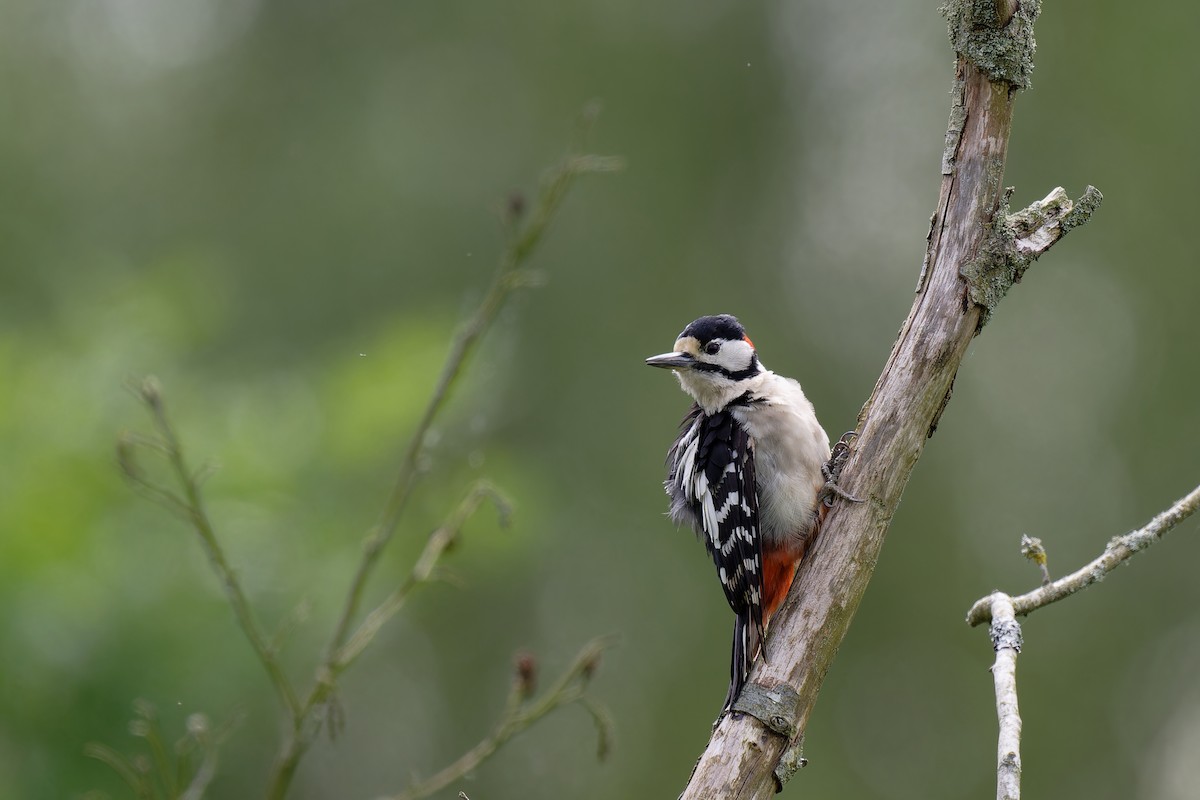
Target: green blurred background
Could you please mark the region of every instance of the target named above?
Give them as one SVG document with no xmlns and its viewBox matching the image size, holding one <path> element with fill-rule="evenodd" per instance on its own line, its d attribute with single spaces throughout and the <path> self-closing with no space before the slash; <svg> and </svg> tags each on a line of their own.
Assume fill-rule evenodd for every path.
<svg viewBox="0 0 1200 800">
<path fill-rule="evenodd" d="M 500 710 L 516 650 L 533 650 L 548 678 L 593 634 L 621 633 L 593 686 L 619 726 L 615 753 L 600 766 L 588 717 L 572 707 L 540 724 L 444 797 L 675 797 L 705 741 L 725 688 L 731 618 L 702 547 L 663 518 L 662 460 L 687 402 L 670 377 L 642 366 L 700 313 L 738 313 L 770 368 L 800 378 L 831 434 L 851 427 L 909 307 L 936 190 L 953 60 L 935 3 L 584 0 L 572 4 L 281 0 L 15 0 L 0 12 L 0 679 L 0 797 L 76 797 L 93 788 L 126 797 L 114 774 L 81 753 L 90 740 L 138 752 L 127 725 L 135 697 L 153 701 L 173 737 L 191 712 L 248 717 L 228 744 L 210 797 L 258 797 L 277 742 L 276 702 L 188 528 L 123 484 L 112 449 L 120 429 L 149 427 L 124 380 L 156 373 L 193 460 L 220 464 L 206 491 L 217 526 L 267 628 L 305 600 L 311 610 L 283 653 L 290 672 L 304 684 L 456 324 L 481 296 L 503 240 L 497 209 L 562 152 L 586 101 L 604 100 L 591 149 L 626 157 L 626 172 L 582 179 L 534 261 L 547 283 L 505 310 L 438 427 L 429 473 L 369 592 L 377 600 L 403 576 L 426 536 L 476 477 L 490 477 L 519 503 L 511 531 L 481 512 L 448 562 L 458 582 L 425 588 L 344 680 L 345 735 L 316 745 L 300 769 L 292 798 L 371 798 L 431 773 L 483 736 Z M 1007 178 L 1022 206 L 1061 184 L 1075 197 L 1091 182 L 1107 195 L 1099 215 L 1031 270 L 969 352 L 948 411 L 914 474 L 860 612 L 826 682 L 806 739 L 810 764 L 786 794 L 836 798 L 958 798 L 992 793 L 995 729 L 987 635 L 962 623 L 967 606 L 992 588 L 1031 589 L 1037 570 L 1016 554 L 1020 533 L 1044 538 L 1055 574 L 1074 568 L 1197 483 L 1199 278 L 1192 235 L 1197 180 L 1194 39 L 1200 6 L 1069 0 L 1045 3 L 1033 90 L 1019 98 Z M 1200 780 L 1200 621 L 1194 522 L 1099 588 L 1032 617 L 1019 667 L 1027 792 L 1046 797 L 1195 798 Z"/>
</svg>

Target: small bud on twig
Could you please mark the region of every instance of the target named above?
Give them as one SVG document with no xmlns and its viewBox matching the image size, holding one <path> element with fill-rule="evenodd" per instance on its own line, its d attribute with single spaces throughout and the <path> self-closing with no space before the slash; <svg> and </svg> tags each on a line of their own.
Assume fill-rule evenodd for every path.
<svg viewBox="0 0 1200 800">
<path fill-rule="evenodd" d="M 162 394 L 161 385 L 156 377 L 152 376 L 146 376 L 139 385 L 138 390 L 139 397 L 153 410 L 157 412 L 161 410 L 162 406 Z"/>
<path fill-rule="evenodd" d="M 1021 554 L 1038 564 L 1042 573 L 1043 585 L 1051 584 L 1051 577 L 1048 570 L 1048 559 L 1046 551 L 1042 542 L 1039 538 L 1022 535 L 1021 540 Z"/>
<path fill-rule="evenodd" d="M 528 651 L 517 654 L 515 661 L 515 675 L 519 696 L 523 700 L 532 696 L 536 688 L 537 670 L 537 664 L 535 656 Z"/>
<path fill-rule="evenodd" d="M 601 652 L 597 651 L 590 657 L 584 661 L 581 667 L 581 676 L 585 682 L 590 681 L 595 674 L 599 666 L 601 658 Z"/>
</svg>

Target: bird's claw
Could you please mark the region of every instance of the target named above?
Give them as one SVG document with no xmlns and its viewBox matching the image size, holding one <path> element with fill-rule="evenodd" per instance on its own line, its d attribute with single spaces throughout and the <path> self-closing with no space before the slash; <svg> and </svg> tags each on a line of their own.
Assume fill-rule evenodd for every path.
<svg viewBox="0 0 1200 800">
<path fill-rule="evenodd" d="M 835 497 L 851 502 L 858 503 L 864 502 L 864 499 L 851 495 L 840 488 L 838 481 L 843 468 L 851 453 L 851 442 L 858 436 L 857 431 L 848 431 L 832 446 L 830 458 L 821 468 L 822 474 L 826 482 L 818 494 L 819 501 L 827 508 L 832 506 Z"/>
</svg>

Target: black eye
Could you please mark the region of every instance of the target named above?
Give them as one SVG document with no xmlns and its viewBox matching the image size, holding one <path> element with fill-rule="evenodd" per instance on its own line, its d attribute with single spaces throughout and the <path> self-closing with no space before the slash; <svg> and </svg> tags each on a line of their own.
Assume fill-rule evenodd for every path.
<svg viewBox="0 0 1200 800">
<path fill-rule="evenodd" d="M 719 342 L 713 341 L 704 346 L 704 350 L 707 354 L 712 355 L 716 355 L 719 351 L 721 346 Z"/>
</svg>

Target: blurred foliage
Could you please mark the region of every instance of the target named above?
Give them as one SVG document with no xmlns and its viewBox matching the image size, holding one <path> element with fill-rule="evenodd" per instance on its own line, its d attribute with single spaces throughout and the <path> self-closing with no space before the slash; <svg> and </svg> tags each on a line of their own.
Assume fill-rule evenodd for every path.
<svg viewBox="0 0 1200 800">
<path fill-rule="evenodd" d="M 661 461 L 687 401 L 669 380 L 641 365 L 699 313 L 737 312 L 771 368 L 800 378 L 830 432 L 849 428 L 909 306 L 937 184 L 952 59 L 934 3 L 585 0 L 575 4 L 265 0 L 20 0 L 6 4 L 0 29 L 0 377 L 0 774 L 11 797 L 123 796 L 121 779 L 83 753 L 88 741 L 136 751 L 124 724 L 133 698 L 150 698 L 166 731 L 183 731 L 190 714 L 246 718 L 224 746 L 212 797 L 257 797 L 275 745 L 275 700 L 187 529 L 124 487 L 111 452 L 117 433 L 141 418 L 122 386 L 129 375 L 158 374 L 192 455 L 220 467 L 205 487 L 212 514 L 266 629 L 307 606 L 282 658 L 300 678 L 323 640 L 455 325 L 482 293 L 502 238 L 498 207 L 557 154 L 583 101 L 605 100 L 595 147 L 628 157 L 628 172 L 578 191 L 535 261 L 548 283 L 503 314 L 442 421 L 423 487 L 368 593 L 379 600 L 406 574 L 428 534 L 477 478 L 492 478 L 518 502 L 511 531 L 477 516 L 448 564 L 458 578 L 416 597 L 344 682 L 345 736 L 318 744 L 300 769 L 293 798 L 368 797 L 397 790 L 468 749 L 500 714 L 513 651 L 528 648 L 554 674 L 593 632 L 624 635 L 592 689 L 612 711 L 619 738 L 610 761 L 598 766 L 587 715 L 556 715 L 528 732 L 460 787 L 473 797 L 660 797 L 680 789 L 723 697 L 730 619 L 702 549 L 662 517 Z M 968 604 L 991 588 L 1028 589 L 1040 576 L 1018 553 L 1021 533 L 1042 538 L 1055 573 L 1076 566 L 1196 484 L 1200 272 L 1190 240 L 1198 168 L 1189 51 L 1200 7 L 1064 0 L 1044 6 L 1033 89 L 1019 98 L 1007 176 L 1019 208 L 1061 183 L 1073 195 L 1092 182 L 1107 198 L 1096 219 L 1033 268 L 970 350 L 947 412 L 911 483 L 870 589 L 821 695 L 806 741 L 807 768 L 788 791 L 835 797 L 948 798 L 989 791 L 995 735 L 986 635 L 961 623 Z M 1177 538 L 1096 590 L 1030 619 L 1020 666 L 1026 791 L 1051 796 L 1188 798 L 1198 783 L 1200 586 L 1190 522 Z"/>
</svg>

